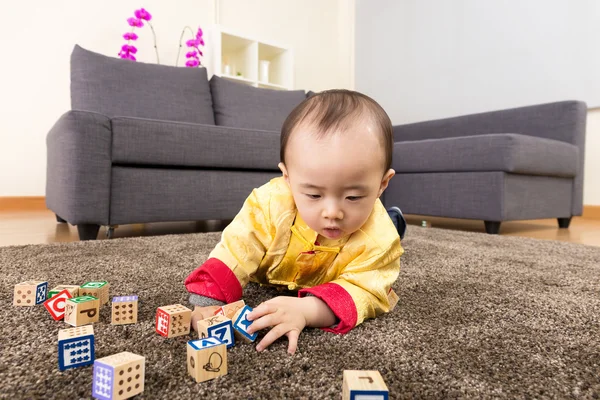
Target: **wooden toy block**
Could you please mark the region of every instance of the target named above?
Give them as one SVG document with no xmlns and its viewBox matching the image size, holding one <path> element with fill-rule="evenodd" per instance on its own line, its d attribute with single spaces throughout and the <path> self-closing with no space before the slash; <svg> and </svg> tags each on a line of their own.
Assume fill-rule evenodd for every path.
<svg viewBox="0 0 600 400">
<path fill-rule="evenodd" d="M 54 320 L 60 320 L 64 318 L 66 304 L 66 300 L 72 298 L 71 293 L 65 289 L 54 296 L 50 298 L 44 302 L 44 306 L 48 311 L 51 315 Z"/>
<path fill-rule="evenodd" d="M 62 291 L 66 289 L 67 290 L 68 290 L 71 295 L 71 297 L 78 297 L 79 295 L 79 286 L 77 285 L 59 285 L 52 289 L 48 292 L 48 298 L 50 298 Z"/>
<path fill-rule="evenodd" d="M 95 297 L 99 299 L 99 304 L 103 305 L 109 302 L 109 283 L 106 281 L 94 281 L 92 282 L 87 282 L 80 286 L 79 291 L 79 296 L 91 296 Z"/>
<path fill-rule="evenodd" d="M 156 314 L 156 332 L 163 336 L 168 338 L 185 335 L 189 334 L 190 330 L 191 318 L 192 310 L 180 304 L 176 304 L 172 305 L 159 307 Z"/>
<path fill-rule="evenodd" d="M 112 304 L 112 313 L 111 324 L 115 325 L 130 324 L 137 323 L 138 313 L 138 296 L 134 295 L 130 296 L 113 297 Z"/>
<path fill-rule="evenodd" d="M 14 294 L 13 305 L 18 306 L 33 306 L 44 302 L 47 298 L 48 285 L 47 281 L 25 281 L 14 286 Z"/>
<path fill-rule="evenodd" d="M 79 296 L 79 297 L 68 299 L 66 302 L 66 309 L 63 321 L 73 326 L 80 326 L 100 321 L 99 320 L 99 301 L 96 297 L 90 296 Z"/>
<path fill-rule="evenodd" d="M 215 316 L 204 319 L 197 322 L 197 329 L 200 339 L 211 337 L 215 337 L 226 344 L 227 348 L 234 347 L 235 343 L 233 327 L 231 319 L 221 315 L 215 315 Z"/>
<path fill-rule="evenodd" d="M 188 374 L 192 376 L 198 383 L 219 377 L 227 374 L 227 349 L 226 344 L 215 337 L 200 339 L 189 341 L 187 345 L 187 366 Z"/>
<path fill-rule="evenodd" d="M 343 393 L 342 400 L 357 400 L 361 399 L 378 400 L 388 400 L 389 393 L 386 385 L 379 371 L 369 370 L 343 370 Z"/>
<path fill-rule="evenodd" d="M 398 296 L 392 288 L 391 287 L 388 293 L 389 310 L 392 311 L 396 306 L 399 300 L 399 298 Z"/>
<path fill-rule="evenodd" d="M 145 357 L 129 352 L 123 352 L 94 360 L 92 396 L 95 398 L 105 400 L 118 400 L 130 398 L 144 391 L 145 371 Z"/>
<path fill-rule="evenodd" d="M 91 365 L 94 361 L 95 348 L 94 347 L 94 332 L 92 324 L 80 327 L 64 329 L 59 330 L 58 339 L 58 358 L 59 370 L 63 371 L 67 369 Z"/>
<path fill-rule="evenodd" d="M 222 315 L 232 320 L 234 316 L 237 311 L 245 306 L 245 304 L 244 300 L 240 300 L 220 307 L 219 308 L 214 314 L 215 315 Z"/>
<path fill-rule="evenodd" d="M 255 341 L 257 336 L 257 331 L 251 335 L 247 332 L 248 327 L 250 326 L 252 322 L 247 320 L 247 316 L 253 309 L 246 305 L 244 307 L 238 310 L 234 316 L 233 320 L 233 324 L 234 334 L 236 339 L 244 341 L 248 343 Z"/>
</svg>

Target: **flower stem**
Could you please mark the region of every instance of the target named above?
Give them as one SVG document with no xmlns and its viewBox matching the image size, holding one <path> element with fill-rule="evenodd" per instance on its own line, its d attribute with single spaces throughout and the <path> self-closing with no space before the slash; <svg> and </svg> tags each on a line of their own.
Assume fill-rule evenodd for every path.
<svg viewBox="0 0 600 400">
<path fill-rule="evenodd" d="M 182 40 L 186 30 L 187 28 L 192 33 L 192 37 L 194 37 L 194 33 L 192 29 L 188 26 L 186 26 L 182 31 L 181 35 L 180 36 L 178 54 L 177 52 L 177 57 L 175 66 L 178 66 L 178 61 L 180 56 L 180 52 L 182 47 Z"/>
<path fill-rule="evenodd" d="M 157 60 L 157 64 L 160 64 L 158 51 L 157 47 L 156 36 L 155 31 L 152 25 L 148 20 L 147 22 L 151 29 L 153 36 L 154 46 Z"/>
</svg>

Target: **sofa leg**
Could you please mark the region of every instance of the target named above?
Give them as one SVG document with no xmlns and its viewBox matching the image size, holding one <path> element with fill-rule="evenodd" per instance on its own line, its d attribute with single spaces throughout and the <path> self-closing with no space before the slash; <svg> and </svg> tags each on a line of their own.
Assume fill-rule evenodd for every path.
<svg viewBox="0 0 600 400">
<path fill-rule="evenodd" d="M 569 227 L 571 220 L 572 217 L 567 217 L 569 218 L 557 218 L 558 222 L 559 228 L 569 228 Z"/>
<path fill-rule="evenodd" d="M 80 241 L 81 240 L 96 240 L 97 238 L 100 227 L 100 225 L 92 224 L 78 224 L 77 227 Z"/>
<path fill-rule="evenodd" d="M 485 227 L 486 232 L 489 234 L 499 234 L 501 222 L 497 221 L 484 221 Z"/>
<path fill-rule="evenodd" d="M 67 221 L 62 218 L 57 214 L 55 214 L 56 216 L 56 221 L 59 223 L 66 223 Z"/>
</svg>

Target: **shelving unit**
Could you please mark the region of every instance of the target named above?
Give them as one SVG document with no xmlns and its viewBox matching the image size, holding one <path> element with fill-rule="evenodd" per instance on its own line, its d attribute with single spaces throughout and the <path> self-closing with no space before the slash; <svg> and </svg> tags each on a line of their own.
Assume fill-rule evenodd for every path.
<svg viewBox="0 0 600 400">
<path fill-rule="evenodd" d="M 216 75 L 223 78 L 257 87 L 282 90 L 292 90 L 294 86 L 293 53 L 291 49 L 283 46 L 254 39 L 225 29 L 221 26 L 215 24 L 205 33 L 206 42 L 203 63 L 207 68 L 208 76 Z M 260 61 L 269 61 L 269 72 L 268 81 L 264 82 L 259 79 Z M 225 67 L 229 65 L 229 72 Z"/>
</svg>

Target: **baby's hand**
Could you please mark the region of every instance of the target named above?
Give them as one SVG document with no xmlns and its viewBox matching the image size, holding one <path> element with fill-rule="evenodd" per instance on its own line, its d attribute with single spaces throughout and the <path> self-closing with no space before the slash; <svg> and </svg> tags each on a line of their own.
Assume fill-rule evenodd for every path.
<svg viewBox="0 0 600 400">
<path fill-rule="evenodd" d="M 273 327 L 256 347 L 257 351 L 262 351 L 280 337 L 284 335 L 288 337 L 288 353 L 294 354 L 297 348 L 298 337 L 307 324 L 305 314 L 304 299 L 285 296 L 280 296 L 267 301 L 261 304 L 250 313 L 247 318 L 250 321 L 254 321 L 247 330 L 249 334 L 268 327 Z"/>
<path fill-rule="evenodd" d="M 197 332 L 197 322 L 199 321 L 213 316 L 215 312 L 219 309 L 219 306 L 211 306 L 203 307 L 195 306 L 195 307 L 192 313 L 191 322 L 192 329 Z"/>
</svg>

